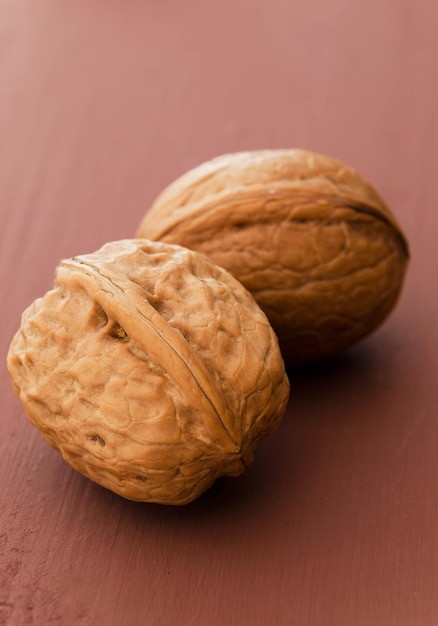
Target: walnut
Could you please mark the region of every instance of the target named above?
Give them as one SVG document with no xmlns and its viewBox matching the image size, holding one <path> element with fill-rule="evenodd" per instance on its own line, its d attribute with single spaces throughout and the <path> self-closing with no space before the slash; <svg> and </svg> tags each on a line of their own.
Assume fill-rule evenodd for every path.
<svg viewBox="0 0 438 626">
<path fill-rule="evenodd" d="M 267 150 L 226 155 L 206 163 L 185 174 L 161 193 L 139 226 L 137 236 L 179 244 L 203 253 L 233 274 L 253 295 L 268 317 L 278 336 L 285 361 L 291 364 L 319 359 L 341 351 L 377 328 L 387 317 L 395 305 L 401 290 L 409 256 L 406 238 L 388 207 L 368 182 L 352 169 L 333 159 L 303 150 Z"/>
<path fill-rule="evenodd" d="M 199 254 L 175 245 L 139 240 L 127 240 L 108 244 L 95 253 L 62 261 L 57 270 L 54 288 L 35 302 L 23 313 L 22 325 L 12 341 L 8 356 L 8 367 L 14 388 L 33 424 L 75 470 L 116 493 L 133 500 L 183 505 L 197 497 L 221 475 L 239 475 L 252 461 L 257 442 L 277 427 L 284 413 L 288 397 L 289 385 L 275 334 L 251 295 L 229 274 Z"/>
</svg>

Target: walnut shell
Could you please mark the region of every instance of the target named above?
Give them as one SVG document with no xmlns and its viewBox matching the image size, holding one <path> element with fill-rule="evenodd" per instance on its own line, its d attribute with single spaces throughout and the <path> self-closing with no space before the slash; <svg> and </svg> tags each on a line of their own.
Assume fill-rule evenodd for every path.
<svg viewBox="0 0 438 626">
<path fill-rule="evenodd" d="M 195 252 L 177 246 L 141 240 L 127 240 L 108 244 L 95 253 L 62 261 L 57 270 L 54 288 L 24 311 L 21 327 L 10 345 L 7 364 L 13 383 L 31 421 L 75 470 L 128 499 L 183 505 L 195 498 L 223 474 L 238 475 L 252 462 L 256 443 L 277 427 L 284 413 L 288 397 L 289 385 L 275 334 L 251 295 L 227 272 Z"/>
<path fill-rule="evenodd" d="M 401 289 L 409 256 L 407 242 L 400 227 L 387 206 L 370 184 L 355 171 L 334 159 L 303 150 L 266 150 L 225 155 L 204 164 L 185 174 L 161 193 L 139 226 L 137 236 L 179 244 L 201 252 L 233 274 L 253 295 L 268 317 L 278 336 L 285 361 L 290 364 L 320 359 L 345 349 L 377 328 L 393 309 Z"/>
</svg>

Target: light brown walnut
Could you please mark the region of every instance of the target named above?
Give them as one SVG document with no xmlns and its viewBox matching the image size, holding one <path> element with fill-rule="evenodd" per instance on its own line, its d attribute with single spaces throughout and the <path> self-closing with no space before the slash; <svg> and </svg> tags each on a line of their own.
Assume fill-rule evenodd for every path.
<svg viewBox="0 0 438 626">
<path fill-rule="evenodd" d="M 390 210 L 372 186 L 354 170 L 334 159 L 303 150 L 265 150 L 225 155 L 203 164 L 182 176 L 161 193 L 138 227 L 137 236 L 179 244 L 203 253 L 233 274 L 253 295 L 268 317 L 278 336 L 285 361 L 291 364 L 319 359 L 337 353 L 375 330 L 387 317 L 396 303 L 402 287 L 409 256 L 406 238 Z"/>
<path fill-rule="evenodd" d="M 198 253 L 173 245 L 142 240 L 126 240 L 107 244 L 95 253 L 62 261 L 57 270 L 54 288 L 35 302 L 23 314 L 22 325 L 12 341 L 8 356 L 8 367 L 14 388 L 32 422 L 75 470 L 116 493 L 133 500 L 183 505 L 197 497 L 221 475 L 239 475 L 252 461 L 257 443 L 278 426 L 287 405 L 289 386 L 275 333 L 253 298 L 230 274 Z"/>
</svg>

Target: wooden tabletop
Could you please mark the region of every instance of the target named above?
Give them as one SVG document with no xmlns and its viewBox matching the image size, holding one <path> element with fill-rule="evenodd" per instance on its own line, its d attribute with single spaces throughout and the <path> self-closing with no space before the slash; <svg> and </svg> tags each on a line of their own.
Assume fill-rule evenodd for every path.
<svg viewBox="0 0 438 626">
<path fill-rule="evenodd" d="M 281 0 L 164 1 L 82 0 L 0 0 L 0 294 L 2 331 L 0 337 L 0 624 L 196 626 L 435 626 L 438 622 L 438 259 L 437 162 L 438 147 L 437 12 L 430 0 L 287 1 Z M 13 392 L 5 365 L 6 353 L 24 308 L 51 287 L 56 264 L 63 258 L 93 251 L 108 241 L 131 237 L 155 196 L 175 177 L 211 157 L 232 151 L 297 146 L 339 158 L 368 177 L 390 205 L 410 240 L 412 258 L 403 294 L 393 315 L 373 336 L 340 357 L 324 363 L 289 371 L 292 391 L 287 413 L 278 431 L 261 444 L 254 463 L 241 477 L 222 479 L 191 505 L 179 507 L 134 503 L 113 494 L 75 473 L 46 443 L 29 421 Z"/>
</svg>

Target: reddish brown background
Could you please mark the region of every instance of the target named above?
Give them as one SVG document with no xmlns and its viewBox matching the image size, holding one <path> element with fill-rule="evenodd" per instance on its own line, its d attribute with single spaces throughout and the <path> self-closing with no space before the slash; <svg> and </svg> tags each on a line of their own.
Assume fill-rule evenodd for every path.
<svg viewBox="0 0 438 626">
<path fill-rule="evenodd" d="M 436 12 L 430 0 L 223 0 L 219 3 L 185 0 L 0 0 L 0 301 L 1 305 L 0 450 L 0 624 L 186 625 L 313 626 L 433 626 L 438 624 L 438 402 L 437 200 L 438 104 Z M 268 147 L 302 147 L 329 154 L 347 162 L 368 177 L 392 206 L 411 241 L 412 260 L 403 296 L 394 315 L 373 337 L 337 360 L 291 372 L 292 393 L 287 415 L 278 432 L 261 445 L 254 465 L 239 479 L 223 479 L 199 500 L 183 508 L 136 504 L 122 499 L 76 475 L 31 427 L 12 391 L 5 367 L 5 355 L 23 309 L 51 286 L 55 266 L 61 258 L 97 249 L 107 241 L 131 236 L 150 202 L 166 184 L 192 166 L 224 152 Z"/>
</svg>

